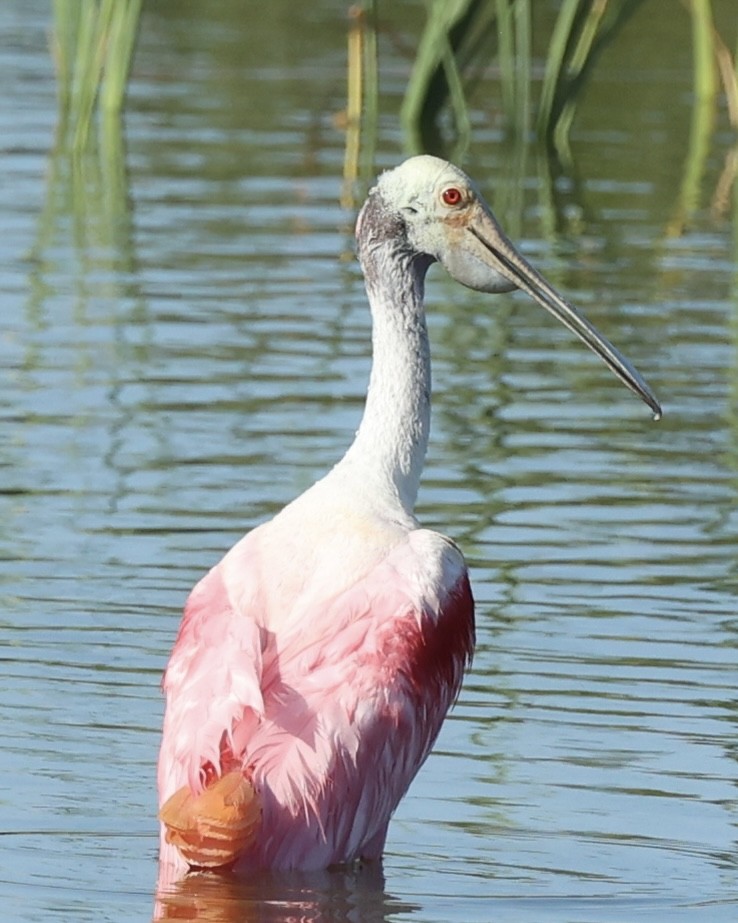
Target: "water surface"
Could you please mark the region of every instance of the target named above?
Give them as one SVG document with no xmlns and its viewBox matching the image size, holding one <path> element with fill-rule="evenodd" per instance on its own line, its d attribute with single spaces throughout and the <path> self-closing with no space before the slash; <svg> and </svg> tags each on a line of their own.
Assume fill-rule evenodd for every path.
<svg viewBox="0 0 738 923">
<path fill-rule="evenodd" d="M 643 371 L 665 404 L 660 424 L 579 344 L 522 296 L 490 298 L 461 289 L 434 268 L 427 284 L 434 363 L 434 430 L 418 511 L 424 523 L 454 536 L 469 557 L 478 609 L 478 650 L 458 704 L 391 827 L 384 867 L 244 882 L 196 876 L 158 905 L 163 916 L 207 919 L 420 921 L 734 919 L 738 902 L 736 726 L 738 722 L 736 270 L 731 204 L 714 200 L 732 139 L 719 117 L 696 203 L 684 207 L 691 109 L 688 19 L 664 16 L 652 42 L 641 17 L 605 53 L 572 133 L 575 166 L 556 183 L 553 206 L 545 204 L 535 151 L 522 162 L 504 141 L 492 93 L 479 92 L 467 165 L 529 255 Z M 0 642 L 0 890 L 7 920 L 141 920 L 153 913 L 156 872 L 155 769 L 162 705 L 158 684 L 189 588 L 245 530 L 272 514 L 335 463 L 358 425 L 369 366 L 369 321 L 360 276 L 351 257 L 353 210 L 340 207 L 345 26 L 343 4 L 274 4 L 269 23 L 258 4 L 159 2 L 145 14 L 127 118 L 124 161 L 88 163 L 80 178 L 54 149 L 55 89 L 47 48 L 48 4 L 10 0 L 0 8 L 2 170 L 0 251 Z M 396 113 L 421 10 L 411 5 L 383 35 L 384 92 L 377 160 L 388 166 L 403 157 Z"/>
</svg>

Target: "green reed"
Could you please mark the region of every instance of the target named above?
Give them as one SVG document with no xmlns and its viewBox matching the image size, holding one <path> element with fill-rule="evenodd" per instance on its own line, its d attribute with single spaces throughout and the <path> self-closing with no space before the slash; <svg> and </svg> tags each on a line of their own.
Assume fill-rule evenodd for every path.
<svg viewBox="0 0 738 923">
<path fill-rule="evenodd" d="M 536 60 L 533 52 L 536 23 L 533 0 L 426 0 L 427 18 L 419 42 L 401 113 L 410 150 L 440 151 L 449 148 L 449 128 L 453 144 L 464 146 L 469 137 L 469 99 L 482 71 L 493 72 L 499 81 L 501 110 L 510 136 L 529 138 L 534 129 L 538 138 L 568 160 L 568 139 L 577 104 L 604 48 L 615 39 L 626 22 L 647 0 L 560 0 L 554 25 L 543 48 L 539 39 Z M 722 45 L 712 23 L 711 0 L 685 0 L 674 4 L 674 14 L 692 16 L 695 96 L 702 99 L 714 92 L 716 66 Z M 721 67 L 722 82 L 729 99 L 737 78 L 734 66 Z M 536 75 L 537 61 L 543 59 L 543 77 Z"/>
<path fill-rule="evenodd" d="M 112 260 L 124 270 L 133 263 L 133 240 L 123 124 L 120 114 L 124 104 L 143 0 L 52 0 L 53 22 L 51 45 L 57 72 L 59 116 L 55 140 L 49 157 L 48 182 L 45 204 L 40 214 L 37 238 L 33 251 L 39 298 L 44 288 L 43 270 L 47 248 L 55 246 L 61 236 L 72 245 L 80 263 L 80 303 L 87 303 L 86 273 L 101 260 Z"/>
<path fill-rule="evenodd" d="M 444 109 L 449 105 L 453 122 L 453 133 L 462 146 L 469 139 L 470 125 L 467 97 L 468 86 L 480 62 L 485 61 L 491 49 L 496 11 L 491 0 L 426 0 L 428 12 L 425 28 L 420 38 L 401 112 L 401 120 L 408 139 L 408 145 L 412 151 L 431 151 L 438 148 L 438 120 Z"/>
<path fill-rule="evenodd" d="M 143 0 L 52 0 L 54 27 L 52 37 L 52 48 L 57 70 L 59 99 L 62 125 L 70 132 L 72 146 L 76 149 L 85 147 L 96 107 L 106 113 L 118 113 L 123 108 Z"/>
<path fill-rule="evenodd" d="M 344 158 L 344 186 L 342 194 L 342 201 L 345 207 L 353 207 L 358 178 L 366 181 L 374 173 L 374 155 L 378 123 L 378 105 L 379 98 L 376 23 L 377 19 L 376 0 L 371 0 L 363 6 L 350 6 L 347 57 L 347 104 L 345 117 L 346 139 Z"/>
<path fill-rule="evenodd" d="M 457 137 L 463 139 L 469 127 L 468 95 L 483 69 L 494 62 L 500 85 L 502 112 L 511 135 L 527 137 L 532 132 L 534 87 L 539 82 L 534 72 L 533 39 L 535 28 L 533 0 L 427 0 L 427 22 L 419 43 L 402 110 L 402 118 L 412 150 L 439 147 L 438 121 L 443 110 L 448 107 Z M 546 50 L 535 124 L 539 137 L 564 150 L 577 99 L 600 52 L 644 0 L 562 0 Z"/>
</svg>

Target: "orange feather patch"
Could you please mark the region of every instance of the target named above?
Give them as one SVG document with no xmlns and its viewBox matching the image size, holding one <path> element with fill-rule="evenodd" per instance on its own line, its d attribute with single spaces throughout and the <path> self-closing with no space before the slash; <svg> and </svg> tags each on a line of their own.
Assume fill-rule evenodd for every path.
<svg viewBox="0 0 738 923">
<path fill-rule="evenodd" d="M 254 841 L 260 827 L 261 808 L 257 794 L 250 780 L 238 769 L 212 781 L 200 794 L 195 794 L 185 785 L 168 799 L 159 812 L 159 817 L 166 827 L 166 840 L 177 848 L 183 857 L 192 867 L 213 868 L 228 866 Z"/>
</svg>

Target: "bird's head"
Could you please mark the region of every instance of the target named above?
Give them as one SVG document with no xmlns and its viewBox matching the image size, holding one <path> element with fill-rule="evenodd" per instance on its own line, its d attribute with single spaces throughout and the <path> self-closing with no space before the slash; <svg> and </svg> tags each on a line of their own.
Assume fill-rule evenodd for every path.
<svg viewBox="0 0 738 923">
<path fill-rule="evenodd" d="M 455 280 L 475 290 L 494 293 L 513 290 L 517 285 L 489 258 L 489 252 L 474 231 L 483 232 L 491 226 L 499 236 L 502 232 L 477 187 L 464 172 L 450 163 L 428 155 L 412 157 L 396 168 L 383 174 L 371 194 L 387 215 L 395 215 L 402 221 L 407 242 L 411 249 L 441 263 Z"/>
<path fill-rule="evenodd" d="M 360 256 L 366 265 L 368 254 L 384 245 L 389 245 L 426 265 L 438 260 L 455 280 L 477 291 L 492 293 L 506 292 L 518 288 L 524 291 L 578 336 L 605 361 L 615 374 L 660 417 L 661 408 L 653 392 L 630 362 L 542 277 L 518 251 L 504 233 L 476 185 L 464 172 L 454 165 L 433 156 L 421 155 L 409 159 L 395 168 L 382 174 L 359 215 L 356 230 Z"/>
</svg>

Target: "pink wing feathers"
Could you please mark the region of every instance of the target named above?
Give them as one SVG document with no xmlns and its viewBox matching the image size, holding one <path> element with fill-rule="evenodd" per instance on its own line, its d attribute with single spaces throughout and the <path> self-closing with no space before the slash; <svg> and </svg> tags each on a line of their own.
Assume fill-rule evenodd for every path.
<svg viewBox="0 0 738 923">
<path fill-rule="evenodd" d="M 199 791 L 205 782 L 203 767 L 209 763 L 215 767 L 219 765 L 223 734 L 230 745 L 233 727 L 250 722 L 255 725 L 265 712 L 262 691 L 262 630 L 253 618 L 234 610 L 220 572 L 220 566 L 215 566 L 193 589 L 187 601 L 179 631 L 162 683 L 167 699 L 159 767 L 159 787 L 160 803 L 164 801 L 182 785 L 188 784 L 193 791 Z"/>
<path fill-rule="evenodd" d="M 202 785 L 200 767 L 209 760 L 216 766 L 224 735 L 252 780 L 261 801 L 263 829 L 251 848 L 240 857 L 237 868 L 315 868 L 381 853 L 391 815 L 428 753 L 457 694 L 474 642 L 473 604 L 463 559 L 454 545 L 435 533 L 419 530 L 409 534 L 362 577 L 309 613 L 297 629 L 285 636 L 258 625 L 248 614 L 234 611 L 216 567 L 193 592 L 165 680 L 168 702 L 162 763 L 173 759 L 186 773 L 161 771 L 168 795 L 185 779 Z M 216 649 L 200 650 L 217 637 Z M 186 732 L 195 729 L 188 746 Z"/>
</svg>

